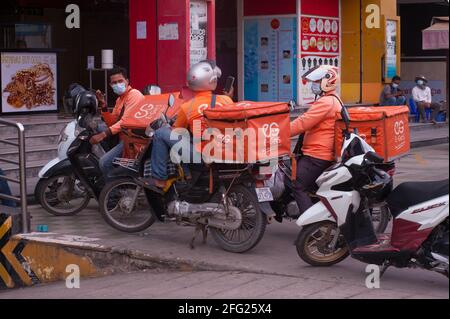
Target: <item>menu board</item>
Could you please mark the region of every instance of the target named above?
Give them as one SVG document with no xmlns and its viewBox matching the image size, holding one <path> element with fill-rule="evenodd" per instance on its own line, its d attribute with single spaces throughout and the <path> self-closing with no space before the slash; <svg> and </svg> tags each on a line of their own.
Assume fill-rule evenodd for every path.
<svg viewBox="0 0 450 319">
<path fill-rule="evenodd" d="M 300 35 L 301 60 L 299 64 L 300 72 L 299 70 L 300 77 L 312 68 L 318 65 L 330 65 L 340 67 L 340 20 L 336 17 L 316 16 L 302 15 L 300 25 L 301 30 Z M 302 99 L 302 104 L 307 104 L 313 102 L 315 97 L 311 91 L 308 83 L 301 83 L 300 88 Z"/>
<path fill-rule="evenodd" d="M 190 5 L 190 64 L 192 65 L 197 63 L 203 60 L 207 59 L 207 4 L 205 0 L 191 0 Z"/>
<path fill-rule="evenodd" d="M 46 111 L 57 111 L 57 53 L 51 53 L 8 52 L 1 52 L 1 93 L 2 91 L 1 108 L 3 113 Z"/>
<path fill-rule="evenodd" d="M 244 31 L 244 94 L 246 100 L 261 101 L 287 101 L 297 99 L 297 77 L 296 73 L 297 55 L 296 45 L 297 21 L 295 17 L 272 18 L 268 17 L 261 18 L 249 18 L 244 21 Z"/>
</svg>

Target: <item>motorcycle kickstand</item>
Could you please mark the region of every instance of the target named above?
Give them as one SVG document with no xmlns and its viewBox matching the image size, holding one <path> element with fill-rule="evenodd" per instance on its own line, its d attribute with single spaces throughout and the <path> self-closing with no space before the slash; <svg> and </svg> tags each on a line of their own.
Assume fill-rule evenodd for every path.
<svg viewBox="0 0 450 319">
<path fill-rule="evenodd" d="M 380 273 L 380 279 L 381 279 L 386 271 L 391 265 L 390 263 L 386 261 L 387 262 L 384 262 L 381 268 Z"/>
<path fill-rule="evenodd" d="M 206 244 L 207 240 L 207 234 L 208 230 L 207 229 L 207 225 L 201 224 L 197 224 L 195 228 L 194 234 L 190 242 L 190 247 L 191 249 L 195 249 L 194 243 L 196 238 L 200 231 L 202 231 L 203 243 L 204 244 Z"/>
</svg>

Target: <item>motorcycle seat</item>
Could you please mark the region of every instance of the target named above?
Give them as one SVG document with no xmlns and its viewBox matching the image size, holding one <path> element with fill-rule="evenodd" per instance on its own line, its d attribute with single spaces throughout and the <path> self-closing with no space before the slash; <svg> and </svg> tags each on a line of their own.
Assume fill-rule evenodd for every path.
<svg viewBox="0 0 450 319">
<path fill-rule="evenodd" d="M 392 215 L 396 217 L 403 211 L 414 205 L 431 200 L 435 198 L 449 194 L 449 178 L 448 180 L 425 182 L 406 182 L 399 185 L 391 192 L 387 199 L 388 204 Z"/>
</svg>

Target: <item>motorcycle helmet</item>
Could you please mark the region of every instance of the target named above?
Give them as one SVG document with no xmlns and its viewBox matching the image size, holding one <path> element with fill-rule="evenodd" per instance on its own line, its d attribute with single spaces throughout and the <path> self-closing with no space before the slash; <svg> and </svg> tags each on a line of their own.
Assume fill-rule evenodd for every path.
<svg viewBox="0 0 450 319">
<path fill-rule="evenodd" d="M 75 99 L 78 94 L 84 91 L 86 91 L 84 87 L 77 83 L 73 83 L 69 85 L 69 86 L 66 90 L 63 97 L 63 104 L 65 112 L 69 114 L 74 114 L 75 112 Z"/>
<path fill-rule="evenodd" d="M 196 91 L 213 91 L 217 88 L 218 80 L 222 74 L 221 69 L 217 66 L 215 62 L 211 60 L 204 60 L 194 65 L 189 69 L 187 77 L 188 86 L 191 90 Z"/>
<path fill-rule="evenodd" d="M 77 116 L 89 114 L 94 115 L 97 113 L 98 103 L 95 93 L 88 91 L 82 91 L 82 92 L 78 94 L 75 98 L 74 109 L 74 113 Z"/>
<path fill-rule="evenodd" d="M 320 81 L 320 86 L 322 93 L 326 93 L 331 91 L 336 90 L 337 86 L 339 82 L 339 72 L 337 67 L 326 65 L 319 65 L 314 67 L 304 74 L 302 77 L 304 81 L 315 82 Z"/>
</svg>

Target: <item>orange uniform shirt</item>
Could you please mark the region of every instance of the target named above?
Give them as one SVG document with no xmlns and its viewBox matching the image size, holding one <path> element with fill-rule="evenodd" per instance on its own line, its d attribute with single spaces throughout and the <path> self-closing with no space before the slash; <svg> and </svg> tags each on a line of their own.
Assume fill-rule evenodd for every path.
<svg viewBox="0 0 450 319">
<path fill-rule="evenodd" d="M 304 142 L 302 150 L 304 154 L 314 158 L 316 158 L 328 161 L 334 161 L 335 157 L 335 129 L 336 113 L 341 111 L 341 104 L 335 96 L 331 96 L 331 94 L 336 94 L 336 92 L 332 91 L 323 96 L 313 103 L 308 111 L 299 117 L 290 124 L 291 136 L 296 136 L 305 132 Z"/>
<path fill-rule="evenodd" d="M 122 95 L 118 97 L 112 113 L 108 112 L 102 112 L 102 116 L 105 122 L 110 129 L 113 135 L 118 134 L 121 130 L 121 126 L 123 123 L 123 119 L 129 117 L 129 112 L 135 108 L 135 106 L 139 105 L 144 98 L 143 94 L 129 85 L 127 91 Z M 125 109 L 121 118 L 119 119 L 120 116 L 124 107 Z"/>
<path fill-rule="evenodd" d="M 202 130 L 204 126 L 203 121 L 203 112 L 211 106 L 212 96 L 212 91 L 203 91 L 195 94 L 194 98 L 187 102 L 182 104 L 176 120 L 172 127 L 175 128 L 188 128 L 192 133 L 194 129 L 194 120 L 200 120 L 202 124 Z M 219 106 L 234 103 L 230 97 L 223 95 L 216 95 L 216 105 Z"/>
</svg>

